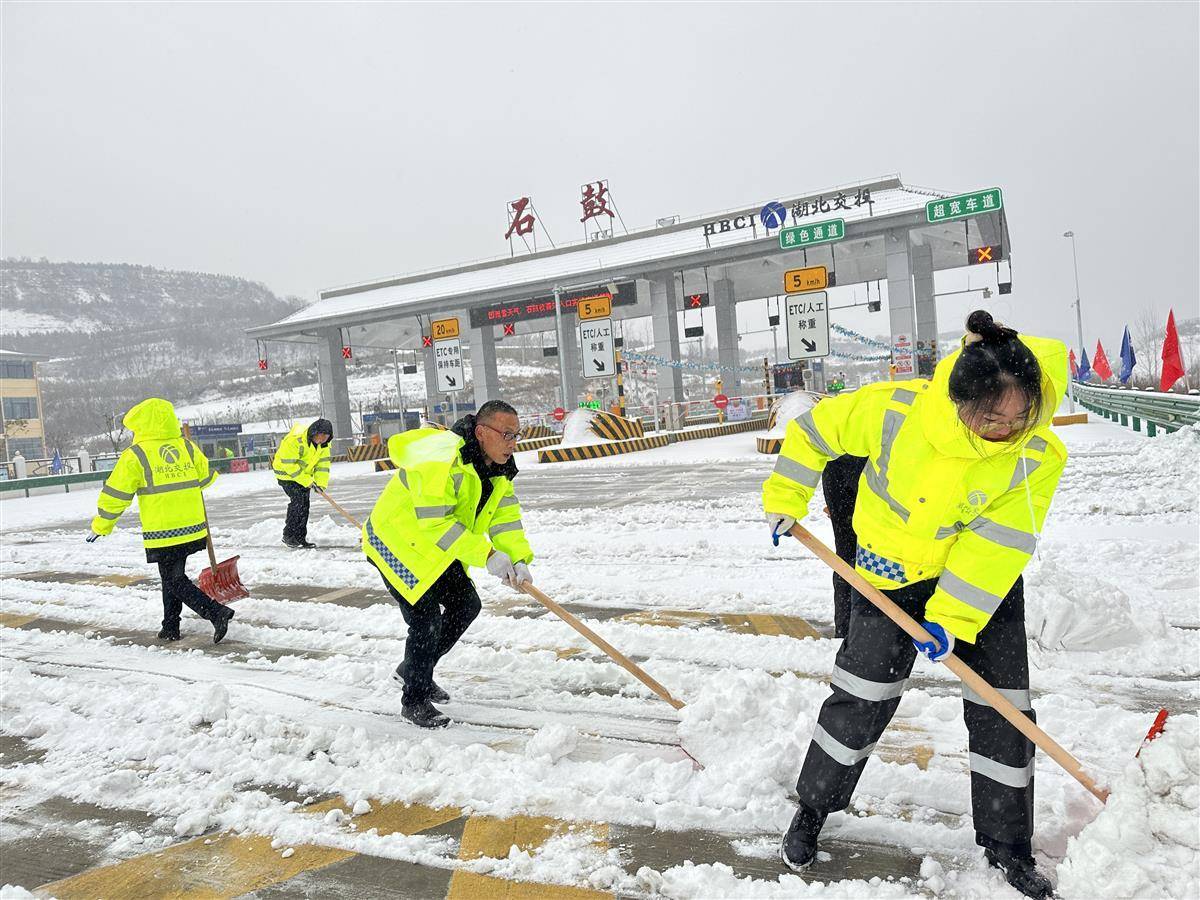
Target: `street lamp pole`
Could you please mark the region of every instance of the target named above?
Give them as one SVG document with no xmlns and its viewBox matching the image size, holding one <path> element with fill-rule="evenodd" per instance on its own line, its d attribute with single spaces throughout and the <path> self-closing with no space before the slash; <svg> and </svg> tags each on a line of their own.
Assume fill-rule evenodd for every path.
<svg viewBox="0 0 1200 900">
<path fill-rule="evenodd" d="M 1062 235 L 1071 240 L 1076 291 L 1076 300 L 1074 304 L 1077 316 L 1077 331 L 1079 347 L 1082 353 L 1084 349 L 1081 310 L 1081 304 L 1075 235 L 1073 230 L 1068 230 Z M 1069 392 L 1071 413 L 1074 413 L 1074 387 Z M 1073 386 L 1073 379 L 1069 379 L 1069 383 Z"/>
<path fill-rule="evenodd" d="M 406 431 L 405 405 L 401 382 L 399 358 L 399 349 L 392 349 L 391 352 L 393 356 L 397 391 L 399 407 L 401 417 L 400 424 L 400 432 Z"/>
</svg>

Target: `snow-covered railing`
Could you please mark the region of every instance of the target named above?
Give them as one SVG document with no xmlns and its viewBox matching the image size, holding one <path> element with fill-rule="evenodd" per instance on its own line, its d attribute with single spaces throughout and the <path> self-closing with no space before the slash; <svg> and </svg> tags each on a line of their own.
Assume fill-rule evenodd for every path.
<svg viewBox="0 0 1200 900">
<path fill-rule="evenodd" d="M 1159 427 L 1171 432 L 1186 426 L 1200 423 L 1200 395 L 1148 392 L 1076 383 L 1074 387 L 1076 399 L 1086 408 L 1122 425 L 1132 425 L 1134 431 L 1141 431 L 1141 421 L 1146 421 L 1146 434 L 1151 437 L 1155 436 Z"/>
</svg>

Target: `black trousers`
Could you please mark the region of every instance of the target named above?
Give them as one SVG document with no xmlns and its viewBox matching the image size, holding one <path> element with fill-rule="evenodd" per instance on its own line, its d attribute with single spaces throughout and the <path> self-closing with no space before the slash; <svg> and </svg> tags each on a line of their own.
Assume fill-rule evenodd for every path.
<svg viewBox="0 0 1200 900">
<path fill-rule="evenodd" d="M 859 480 L 867 458 L 846 455 L 833 459 L 827 464 L 822 475 L 822 487 L 825 503 L 829 510 L 834 537 L 835 551 L 839 558 L 853 567 L 855 563 L 857 536 L 851 523 L 857 496 Z M 851 604 L 851 587 L 839 574 L 832 575 L 834 596 L 834 620 L 836 637 L 845 638 L 848 632 Z"/>
<path fill-rule="evenodd" d="M 909 637 L 857 592 L 853 591 L 849 631 L 836 657 L 831 696 L 825 701 L 796 786 L 801 801 L 820 813 L 845 809 L 876 744 L 896 709 L 917 655 Z M 1033 828 L 1034 776 L 1034 745 L 985 702 L 964 686 L 964 717 L 968 733 L 972 808 L 977 842 L 984 847 L 1006 847 L 1028 855 Z M 1037 721 L 1030 704 L 1022 582 L 1019 578 L 975 643 L 956 642 L 954 653 L 1033 720 Z M 936 580 L 927 580 L 884 593 L 918 621 L 923 620 L 925 605 L 936 587 Z"/>
<path fill-rule="evenodd" d="M 403 704 L 408 705 L 428 700 L 436 664 L 458 641 L 481 611 L 481 603 L 473 584 L 461 563 L 455 561 L 434 583 L 415 605 L 410 603 L 384 578 L 385 586 L 398 603 L 408 628 L 403 665 L 406 677 L 402 698 Z"/>
<path fill-rule="evenodd" d="M 307 540 L 307 532 L 310 504 L 310 490 L 294 481 L 277 480 L 289 499 L 283 535 L 284 541 L 303 542 Z"/>
<path fill-rule="evenodd" d="M 160 548 L 156 555 L 161 580 L 164 614 L 162 624 L 164 628 L 179 629 L 182 607 L 186 606 L 202 618 L 212 620 L 223 615 L 225 611 L 223 607 L 198 588 L 186 575 L 187 558 L 193 550 L 185 546 L 176 551 L 175 548 Z"/>
</svg>

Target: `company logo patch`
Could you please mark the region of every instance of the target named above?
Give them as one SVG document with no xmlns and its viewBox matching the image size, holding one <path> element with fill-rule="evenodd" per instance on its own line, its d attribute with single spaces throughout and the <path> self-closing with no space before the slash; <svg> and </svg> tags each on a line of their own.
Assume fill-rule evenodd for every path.
<svg viewBox="0 0 1200 900">
<path fill-rule="evenodd" d="M 968 503 L 973 507 L 981 507 L 986 505 L 988 499 L 986 494 L 984 492 L 977 490 L 972 490 L 967 497 Z"/>
<path fill-rule="evenodd" d="M 180 452 L 178 448 L 165 444 L 159 447 L 160 458 L 167 464 L 173 464 L 177 463 L 180 457 Z"/>
</svg>

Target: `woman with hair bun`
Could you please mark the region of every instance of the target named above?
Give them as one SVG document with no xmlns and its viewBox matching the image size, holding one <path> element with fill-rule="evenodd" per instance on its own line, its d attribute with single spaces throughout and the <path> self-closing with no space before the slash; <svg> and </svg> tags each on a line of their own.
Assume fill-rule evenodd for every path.
<svg viewBox="0 0 1200 900">
<path fill-rule="evenodd" d="M 896 710 L 918 651 L 937 662 L 952 651 L 1031 718 L 1022 573 L 1033 553 L 1067 457 L 1066 448 L 1048 427 L 1067 386 L 1067 351 L 1062 342 L 1019 334 L 980 310 L 970 314 L 961 348 L 939 363 L 932 379 L 877 383 L 822 402 L 789 424 L 776 469 L 763 485 L 764 510 L 775 542 L 803 517 L 827 462 L 842 455 L 867 456 L 853 513 L 853 528 L 858 537 L 855 570 L 926 627 L 935 642 L 916 643 L 855 590 L 852 595 L 848 632 L 837 654 L 831 685 L 798 780 L 799 808 L 783 840 L 781 856 L 787 867 L 801 871 L 816 858 L 818 835 L 829 813 L 845 809 L 877 741 Z M 1052 885 L 1036 868 L 1032 857 L 1034 745 L 980 698 L 964 686 L 964 717 L 968 732 L 972 808 L 977 842 L 1013 887 L 1030 897 L 1050 897 Z"/>
</svg>

